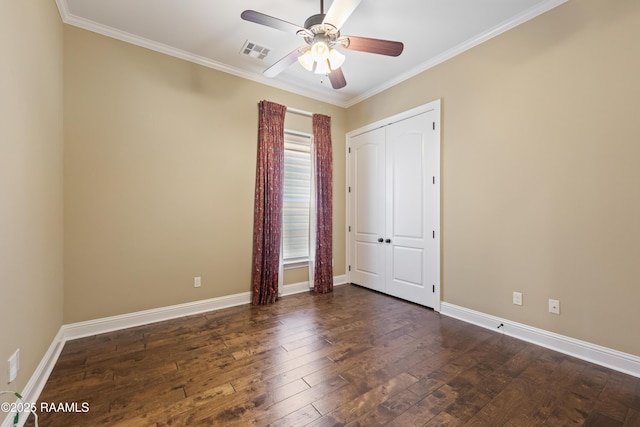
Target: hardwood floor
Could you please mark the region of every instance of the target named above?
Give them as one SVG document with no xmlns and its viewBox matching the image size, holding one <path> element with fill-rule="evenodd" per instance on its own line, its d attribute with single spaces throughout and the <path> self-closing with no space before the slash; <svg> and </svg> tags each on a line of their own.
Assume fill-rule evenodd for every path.
<svg viewBox="0 0 640 427">
<path fill-rule="evenodd" d="M 426 426 L 535 426 L 539 425 L 640 426 L 640 379 L 629 376 L 447 317 L 415 305 L 351 285 L 337 286 L 333 294 L 314 296 L 303 294 L 286 297 L 273 305 L 260 307 L 241 306 L 67 342 L 40 398 L 40 402 L 78 404 L 78 412 L 40 412 L 40 426 L 174 426 L 197 425 L 232 426 Z M 82 412 L 82 402 L 88 404 L 88 412 Z"/>
</svg>

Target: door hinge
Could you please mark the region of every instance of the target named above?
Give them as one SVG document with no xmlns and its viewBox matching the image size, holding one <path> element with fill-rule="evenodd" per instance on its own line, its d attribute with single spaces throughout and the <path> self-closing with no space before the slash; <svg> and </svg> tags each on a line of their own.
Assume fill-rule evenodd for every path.
<svg viewBox="0 0 640 427">
<path fill-rule="evenodd" d="M 432 288 L 432 292 L 435 293 L 435 285 L 433 285 Z"/>
<path fill-rule="evenodd" d="M 351 190 L 351 186 L 348 187 L 348 191 L 350 194 Z"/>
<path fill-rule="evenodd" d="M 433 123 L 433 130 L 435 130 L 435 125 L 436 125 L 434 121 Z"/>
<path fill-rule="evenodd" d="M 433 231 L 432 234 L 433 239 L 435 239 L 435 231 Z"/>
<path fill-rule="evenodd" d="M 351 226 L 348 226 L 348 231 L 351 232 Z"/>
<path fill-rule="evenodd" d="M 348 271 L 351 271 L 351 265 L 348 266 Z"/>
<path fill-rule="evenodd" d="M 433 176 L 433 184 L 435 184 L 435 176 Z"/>
<path fill-rule="evenodd" d="M 351 151 L 351 147 L 348 147 L 348 152 L 350 155 Z"/>
</svg>

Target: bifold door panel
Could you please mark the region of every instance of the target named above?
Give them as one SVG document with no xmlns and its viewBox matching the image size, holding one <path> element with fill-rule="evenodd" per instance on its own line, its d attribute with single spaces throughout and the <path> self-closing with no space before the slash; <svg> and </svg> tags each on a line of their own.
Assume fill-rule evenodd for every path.
<svg viewBox="0 0 640 427">
<path fill-rule="evenodd" d="M 435 131 L 436 111 L 431 111 L 349 138 L 349 240 L 350 270 L 349 275 L 351 282 L 423 305 L 435 307 L 435 285 L 438 281 L 438 241 L 435 237 L 439 205 L 435 176 L 439 162 L 439 141 Z"/>
</svg>

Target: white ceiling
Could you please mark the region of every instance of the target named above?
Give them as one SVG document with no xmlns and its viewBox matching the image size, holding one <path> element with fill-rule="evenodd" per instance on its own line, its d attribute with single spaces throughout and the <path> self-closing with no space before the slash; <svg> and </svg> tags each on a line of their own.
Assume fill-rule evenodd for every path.
<svg viewBox="0 0 640 427">
<path fill-rule="evenodd" d="M 363 0 L 341 29 L 341 34 L 399 41 L 404 42 L 404 51 L 398 58 L 353 51 L 343 51 L 347 58 L 342 68 L 348 85 L 340 90 L 333 90 L 328 80 L 305 70 L 297 62 L 273 79 L 262 76 L 263 70 L 305 42 L 301 37 L 242 20 L 239 16 L 243 10 L 252 9 L 301 26 L 309 16 L 320 13 L 320 0 L 56 0 L 63 21 L 69 24 L 259 82 L 344 107 L 350 106 L 547 11 L 568 0 Z M 248 39 L 272 50 L 264 60 L 241 55 L 242 47 Z M 333 1 L 325 0 L 325 13 Z"/>
</svg>

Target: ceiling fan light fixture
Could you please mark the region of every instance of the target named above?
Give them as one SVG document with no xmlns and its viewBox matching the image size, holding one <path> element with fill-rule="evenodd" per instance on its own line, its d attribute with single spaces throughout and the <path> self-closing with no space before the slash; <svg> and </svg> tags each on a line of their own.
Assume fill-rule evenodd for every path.
<svg viewBox="0 0 640 427">
<path fill-rule="evenodd" d="M 341 67 L 345 60 L 345 56 L 337 50 L 330 47 L 323 41 L 317 41 L 308 49 L 304 53 L 298 57 L 298 61 L 306 70 L 311 71 L 317 74 L 327 74 Z"/>
<path fill-rule="evenodd" d="M 298 57 L 298 61 L 305 69 L 309 71 L 313 71 L 315 61 L 314 60 L 310 51 L 311 50 L 307 50 L 304 54 Z"/>
<path fill-rule="evenodd" d="M 320 62 L 326 60 L 329 56 L 331 48 L 323 41 L 321 40 L 315 42 L 311 47 L 310 51 L 313 58 L 316 62 Z"/>
<path fill-rule="evenodd" d="M 326 59 L 316 63 L 315 71 L 315 74 L 325 75 L 330 73 L 331 70 L 330 67 L 328 59 Z"/>
<path fill-rule="evenodd" d="M 341 67 L 345 61 L 345 57 L 342 53 L 335 49 L 331 49 L 331 50 L 329 54 L 328 59 L 331 70 L 335 70 Z"/>
</svg>

